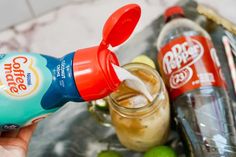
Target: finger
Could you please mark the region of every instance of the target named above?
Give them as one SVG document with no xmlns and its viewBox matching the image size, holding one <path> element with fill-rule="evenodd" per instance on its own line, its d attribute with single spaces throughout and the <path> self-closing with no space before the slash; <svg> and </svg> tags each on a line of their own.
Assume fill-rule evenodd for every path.
<svg viewBox="0 0 236 157">
<path fill-rule="evenodd" d="M 25 152 L 27 151 L 28 147 L 29 141 L 36 127 L 36 124 L 20 129 L 20 131 L 18 133 L 17 137 L 15 138 L 4 137 L 0 138 L 0 145 L 5 146 L 14 146 L 22 148 Z"/>
<path fill-rule="evenodd" d="M 29 145 L 20 139 L 18 138 L 0 138 L 0 145 L 3 146 L 13 146 L 22 148 L 26 153 L 28 147 L 28 146 Z"/>
<path fill-rule="evenodd" d="M 26 142 L 27 144 L 29 142 L 35 129 L 37 125 L 38 124 L 34 124 L 29 126 L 28 126 L 21 129 L 18 134 L 17 137 Z"/>
<path fill-rule="evenodd" d="M 2 132 L 1 137 L 7 137 L 11 138 L 12 136 L 12 138 L 17 137 L 19 130 L 13 130 L 15 131 Z"/>
</svg>

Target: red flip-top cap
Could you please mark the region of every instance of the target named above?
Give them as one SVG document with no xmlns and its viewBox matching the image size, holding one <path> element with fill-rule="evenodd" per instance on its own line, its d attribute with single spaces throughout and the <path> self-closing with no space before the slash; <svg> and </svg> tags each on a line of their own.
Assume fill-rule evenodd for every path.
<svg viewBox="0 0 236 157">
<path fill-rule="evenodd" d="M 141 8 L 136 4 L 129 4 L 127 5 L 122 7 L 112 14 L 106 22 L 103 29 L 103 39 L 101 44 L 104 45 L 109 45 L 109 44 L 114 47 L 115 46 L 119 45 L 128 39 L 129 37 L 132 33 L 138 22 L 141 15 Z"/>
<path fill-rule="evenodd" d="M 83 99 L 87 101 L 102 98 L 106 96 L 117 89 L 120 83 L 120 81 L 117 76 L 113 68 L 112 64 L 119 65 L 116 55 L 108 49 L 109 45 L 116 46 L 122 43 L 129 38 L 135 27 L 141 15 L 141 11 L 140 7 L 136 4 L 129 4 L 122 7 L 112 14 L 106 22 L 103 29 L 103 38 L 99 46 L 89 48 L 76 51 L 73 62 L 73 66 L 75 82 L 78 90 Z"/>
<path fill-rule="evenodd" d="M 173 6 L 169 8 L 165 11 L 164 16 L 165 22 L 167 22 L 173 15 L 177 15 L 184 16 L 184 11 L 182 7 L 178 6 Z"/>
</svg>

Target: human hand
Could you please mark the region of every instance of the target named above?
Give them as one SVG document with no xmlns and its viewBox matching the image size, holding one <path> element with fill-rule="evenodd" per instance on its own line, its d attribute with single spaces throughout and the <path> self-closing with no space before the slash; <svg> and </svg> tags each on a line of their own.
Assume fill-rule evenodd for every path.
<svg viewBox="0 0 236 157">
<path fill-rule="evenodd" d="M 29 143 L 32 135 L 36 127 L 36 124 L 34 124 L 23 128 L 18 131 L 7 132 L 3 132 L 0 136 L 0 156 L 3 157 L 26 157 L 27 152 Z"/>
</svg>

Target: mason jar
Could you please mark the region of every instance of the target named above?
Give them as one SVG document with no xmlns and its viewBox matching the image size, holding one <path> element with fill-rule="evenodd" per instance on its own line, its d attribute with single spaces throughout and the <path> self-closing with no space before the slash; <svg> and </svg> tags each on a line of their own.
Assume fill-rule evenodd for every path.
<svg viewBox="0 0 236 157">
<path fill-rule="evenodd" d="M 126 81 L 121 84 L 117 91 L 113 92 L 108 98 L 110 114 L 111 116 L 112 124 L 115 128 L 117 136 L 121 143 L 126 147 L 131 150 L 142 152 L 147 150 L 154 146 L 164 144 L 168 137 L 169 130 L 170 124 L 170 107 L 168 95 L 166 89 L 162 80 L 160 76 L 156 70 L 149 66 L 145 64 L 137 63 L 130 63 L 122 67 L 124 68 L 143 81 L 146 87 L 152 96 L 154 100 L 149 100 L 139 91 L 135 91 L 134 89 L 130 88 Z"/>
</svg>

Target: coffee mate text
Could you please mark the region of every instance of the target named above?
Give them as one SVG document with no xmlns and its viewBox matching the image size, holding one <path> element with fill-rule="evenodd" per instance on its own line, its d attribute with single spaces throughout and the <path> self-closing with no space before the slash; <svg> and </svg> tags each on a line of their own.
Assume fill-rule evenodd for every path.
<svg viewBox="0 0 236 157">
<path fill-rule="evenodd" d="M 28 61 L 28 59 L 26 57 L 22 56 L 17 56 L 19 57 L 15 57 L 12 61 L 12 63 L 10 63 L 4 64 L 4 68 L 5 76 L 6 81 L 9 88 L 9 91 L 12 93 L 19 93 L 17 92 L 21 91 L 27 90 L 27 85 L 25 83 L 25 72 L 22 68 L 22 65 L 26 64 Z"/>
<path fill-rule="evenodd" d="M 194 39 L 189 40 L 191 41 L 184 41 L 183 43 L 177 44 L 171 47 L 170 51 L 169 51 L 164 55 L 163 60 L 163 69 L 166 75 L 167 74 L 171 74 L 173 70 L 182 68 L 191 65 L 199 59 L 200 59 L 204 52 L 203 45 L 202 47 L 201 43 Z"/>
</svg>

